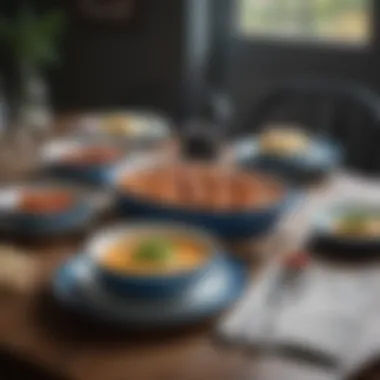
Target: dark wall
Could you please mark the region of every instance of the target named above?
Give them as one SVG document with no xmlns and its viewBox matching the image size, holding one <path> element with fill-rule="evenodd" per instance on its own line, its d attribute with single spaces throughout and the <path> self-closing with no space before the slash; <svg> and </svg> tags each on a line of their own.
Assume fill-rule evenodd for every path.
<svg viewBox="0 0 380 380">
<path fill-rule="evenodd" d="M 137 0 L 136 21 L 129 27 L 118 29 L 107 28 L 89 23 L 77 18 L 74 12 L 70 12 L 70 20 L 64 45 L 62 67 L 54 76 L 55 103 L 59 109 L 105 108 L 132 105 L 145 105 L 161 108 L 170 113 L 178 112 L 181 100 L 180 93 L 183 64 L 183 43 L 185 22 L 184 1 L 178 0 Z"/>
<path fill-rule="evenodd" d="M 34 6 L 41 11 L 51 8 L 61 7 L 67 10 L 68 20 L 60 47 L 61 61 L 58 67 L 50 70 L 48 74 L 51 83 L 53 100 L 56 110 L 67 110 L 104 109 L 131 106 L 146 106 L 160 109 L 174 116 L 189 116 L 199 111 L 207 88 L 206 78 L 210 55 L 210 20 L 212 14 L 209 0 L 136 0 L 136 17 L 132 23 L 121 28 L 99 25 L 79 17 L 75 5 L 76 1 L 56 0 L 33 0 Z M 15 11 L 19 5 L 18 1 L 7 0 L 7 6 L 0 4 L 1 13 Z M 5 76 L 10 77 L 8 68 L 3 69 Z"/>
</svg>

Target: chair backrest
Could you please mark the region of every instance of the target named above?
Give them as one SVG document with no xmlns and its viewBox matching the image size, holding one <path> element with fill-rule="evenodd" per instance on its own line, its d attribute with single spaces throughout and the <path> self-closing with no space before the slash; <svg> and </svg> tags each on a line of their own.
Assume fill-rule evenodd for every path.
<svg viewBox="0 0 380 380">
<path fill-rule="evenodd" d="M 380 172 L 380 149 L 377 149 L 377 145 L 380 140 L 380 97 L 374 92 L 362 85 L 340 81 L 323 79 L 325 80 L 296 80 L 281 85 L 267 93 L 252 110 L 249 117 L 249 130 L 258 130 L 273 121 L 290 122 L 295 122 L 314 132 L 327 135 L 337 140 L 346 152 L 346 166 L 358 170 L 369 172 Z"/>
</svg>

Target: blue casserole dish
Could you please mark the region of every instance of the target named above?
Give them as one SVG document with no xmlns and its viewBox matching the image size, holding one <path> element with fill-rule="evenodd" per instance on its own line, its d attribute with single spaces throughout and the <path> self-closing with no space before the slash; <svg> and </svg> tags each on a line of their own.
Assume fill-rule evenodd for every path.
<svg viewBox="0 0 380 380">
<path fill-rule="evenodd" d="M 293 190 L 281 184 L 283 191 L 279 200 L 267 207 L 235 211 L 199 210 L 190 208 L 178 207 L 149 200 L 121 189 L 119 185 L 121 178 L 128 175 L 132 175 L 153 163 L 146 159 L 140 161 L 132 162 L 122 165 L 113 172 L 109 179 L 109 183 L 116 193 L 116 200 L 117 208 L 121 215 L 127 217 L 131 216 L 144 218 L 167 220 L 183 222 L 205 228 L 215 234 L 224 239 L 233 240 L 254 237 L 268 233 L 276 224 L 284 213 L 291 207 L 298 196 Z"/>
</svg>

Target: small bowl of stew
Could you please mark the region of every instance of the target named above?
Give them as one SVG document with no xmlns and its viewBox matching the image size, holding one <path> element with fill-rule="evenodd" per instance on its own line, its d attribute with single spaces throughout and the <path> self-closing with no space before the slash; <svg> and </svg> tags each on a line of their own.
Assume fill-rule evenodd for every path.
<svg viewBox="0 0 380 380">
<path fill-rule="evenodd" d="M 375 203 L 361 202 L 354 201 L 348 202 L 347 201 L 337 203 L 324 210 L 320 211 L 315 218 L 313 231 L 310 241 L 310 245 L 315 252 L 320 254 L 336 256 L 348 258 L 365 258 L 374 256 L 378 257 L 380 252 L 380 205 Z"/>
<path fill-rule="evenodd" d="M 81 226 L 90 220 L 93 215 L 94 208 L 84 195 L 69 186 L 44 184 L 36 185 L 30 185 L 11 186 L 7 188 L 0 190 L 0 228 L 16 232 L 20 232 L 30 235 L 41 233 L 59 232 L 65 230 L 70 230 L 76 227 Z"/>
<path fill-rule="evenodd" d="M 118 209 L 126 215 L 181 221 L 203 227 L 226 239 L 236 239 L 253 237 L 264 234 L 270 231 L 290 204 L 294 194 L 283 183 L 272 177 L 259 172 L 247 172 L 231 167 L 223 167 L 219 165 L 182 162 L 176 163 L 159 163 L 149 164 L 146 160 L 139 164 L 122 166 L 116 170 L 111 178 L 111 183 L 117 194 Z"/>
<path fill-rule="evenodd" d="M 126 154 L 124 149 L 118 144 L 106 142 L 98 142 L 94 143 L 75 141 L 58 141 L 47 144 L 42 151 L 42 159 L 44 166 L 48 167 L 49 171 L 58 176 L 68 179 L 73 179 L 96 184 L 102 184 L 106 176 L 107 172 L 123 159 Z"/>
<path fill-rule="evenodd" d="M 185 225 L 166 223 L 148 223 L 144 222 L 131 225 L 118 226 L 101 232 L 91 239 L 85 252 L 95 266 L 101 284 L 113 293 L 121 295 L 150 297 L 151 296 L 169 296 L 180 293 L 184 289 L 205 274 L 210 266 L 223 251 L 210 236 L 199 230 Z"/>
</svg>

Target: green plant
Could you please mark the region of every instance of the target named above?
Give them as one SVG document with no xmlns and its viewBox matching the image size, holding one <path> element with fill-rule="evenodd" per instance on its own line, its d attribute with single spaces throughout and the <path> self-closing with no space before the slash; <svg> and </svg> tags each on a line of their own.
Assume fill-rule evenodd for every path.
<svg viewBox="0 0 380 380">
<path fill-rule="evenodd" d="M 39 15 L 29 7 L 25 6 L 20 8 L 18 14 L 13 19 L 0 19 L 0 40 L 10 48 L 19 65 L 36 68 L 42 68 L 50 64 L 55 64 L 58 60 L 58 55 L 56 47 L 57 39 L 63 29 L 65 19 L 63 11 L 57 10 L 52 10 L 43 14 Z"/>
</svg>

